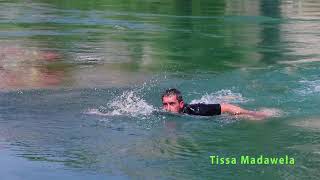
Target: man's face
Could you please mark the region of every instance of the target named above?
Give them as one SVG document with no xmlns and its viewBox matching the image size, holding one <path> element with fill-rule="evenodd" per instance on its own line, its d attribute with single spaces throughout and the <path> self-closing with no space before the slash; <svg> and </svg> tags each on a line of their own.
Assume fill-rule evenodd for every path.
<svg viewBox="0 0 320 180">
<path fill-rule="evenodd" d="M 183 101 L 179 102 L 176 95 L 172 95 L 170 96 L 164 96 L 162 100 L 163 105 L 163 109 L 170 112 L 179 113 L 181 112 L 184 106 L 184 102 Z"/>
</svg>

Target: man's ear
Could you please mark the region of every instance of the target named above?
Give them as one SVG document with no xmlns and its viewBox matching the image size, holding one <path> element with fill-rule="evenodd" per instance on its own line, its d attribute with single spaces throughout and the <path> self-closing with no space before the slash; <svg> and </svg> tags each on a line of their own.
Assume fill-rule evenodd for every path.
<svg viewBox="0 0 320 180">
<path fill-rule="evenodd" d="M 184 106 L 184 101 L 180 101 L 179 106 L 181 110 Z"/>
</svg>

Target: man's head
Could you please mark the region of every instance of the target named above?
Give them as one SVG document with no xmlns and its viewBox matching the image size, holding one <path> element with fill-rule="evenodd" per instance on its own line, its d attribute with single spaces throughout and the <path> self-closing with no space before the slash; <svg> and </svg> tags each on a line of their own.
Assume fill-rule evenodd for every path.
<svg viewBox="0 0 320 180">
<path fill-rule="evenodd" d="M 184 104 L 183 98 L 182 97 L 181 92 L 176 89 L 168 89 L 163 93 L 162 97 L 163 109 L 170 112 L 179 113 L 183 110 Z"/>
</svg>

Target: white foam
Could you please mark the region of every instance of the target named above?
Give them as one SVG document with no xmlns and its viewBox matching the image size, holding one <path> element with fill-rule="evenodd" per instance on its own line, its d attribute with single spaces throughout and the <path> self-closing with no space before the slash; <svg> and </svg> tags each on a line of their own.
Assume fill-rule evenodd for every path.
<svg viewBox="0 0 320 180">
<path fill-rule="evenodd" d="M 263 108 L 259 109 L 259 111 L 265 113 L 267 116 L 272 117 L 280 117 L 284 115 L 285 113 L 282 111 L 278 109 L 274 108 Z"/>
<path fill-rule="evenodd" d="M 303 80 L 304 81 L 299 81 L 302 85 L 303 83 L 303 88 L 299 88 L 301 89 L 296 90 L 297 93 L 301 95 L 307 95 L 315 93 L 319 93 L 320 91 L 320 80 L 309 81 Z"/>
<path fill-rule="evenodd" d="M 102 106 L 98 109 L 89 109 L 86 114 L 93 114 L 98 115 L 109 116 L 126 115 L 135 117 L 138 116 L 145 116 L 149 115 L 154 111 L 156 110 L 153 106 L 149 104 L 135 92 L 133 91 L 124 91 L 122 95 L 115 98 L 108 103 L 107 104 L 107 108 Z"/>
<path fill-rule="evenodd" d="M 101 112 L 100 111 L 99 109 L 91 108 L 93 109 L 89 109 L 85 112 L 86 114 L 97 115 L 103 116 L 107 116 L 110 114 Z"/>
<path fill-rule="evenodd" d="M 214 103 L 245 103 L 251 100 L 241 96 L 243 95 L 239 93 L 235 93 L 230 90 L 221 90 L 216 92 L 204 95 L 199 99 L 192 100 L 190 103 L 192 104 L 199 103 L 213 104 Z"/>
<path fill-rule="evenodd" d="M 304 128 L 308 129 L 313 130 L 319 131 L 320 129 L 320 119 L 315 117 L 313 118 L 309 118 L 297 121 L 291 124 L 291 125 Z"/>
</svg>

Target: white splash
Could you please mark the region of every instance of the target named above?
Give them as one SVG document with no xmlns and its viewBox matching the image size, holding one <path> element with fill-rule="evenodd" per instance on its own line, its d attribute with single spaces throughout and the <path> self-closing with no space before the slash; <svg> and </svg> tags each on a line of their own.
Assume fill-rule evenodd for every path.
<svg viewBox="0 0 320 180">
<path fill-rule="evenodd" d="M 88 114 L 92 114 L 108 116 L 123 115 L 128 115 L 134 117 L 142 115 L 143 116 L 149 115 L 154 111 L 156 110 L 153 106 L 148 104 L 144 99 L 140 97 L 133 91 L 124 91 L 122 95 L 117 97 L 108 103 L 106 108 L 102 106 L 98 109 L 89 109 L 87 113 Z"/>
<path fill-rule="evenodd" d="M 228 103 L 245 103 L 251 100 L 246 98 L 245 98 L 239 93 L 234 93 L 230 90 L 222 90 L 209 94 L 204 95 L 199 99 L 192 100 L 190 103 L 192 104 L 199 103 L 204 103 L 208 104 L 217 103 L 223 103 L 221 102 Z"/>
<path fill-rule="evenodd" d="M 89 109 L 84 113 L 92 115 L 109 116 L 109 114 L 108 113 L 104 113 L 102 112 L 98 109 L 92 108 L 93 109 Z"/>
<path fill-rule="evenodd" d="M 299 81 L 303 86 L 303 88 L 296 90 L 297 93 L 301 95 L 307 95 L 315 93 L 319 93 L 320 91 L 320 80 L 309 81 L 305 80 L 303 81 Z"/>
</svg>

